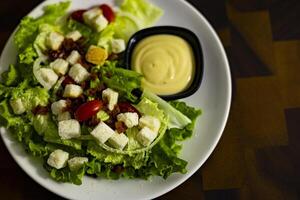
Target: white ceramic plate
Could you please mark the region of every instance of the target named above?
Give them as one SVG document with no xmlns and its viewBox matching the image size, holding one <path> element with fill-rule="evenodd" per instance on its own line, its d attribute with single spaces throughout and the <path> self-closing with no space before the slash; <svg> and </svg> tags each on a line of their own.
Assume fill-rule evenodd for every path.
<svg viewBox="0 0 300 200">
<path fill-rule="evenodd" d="M 115 199 L 119 200 L 150 199 L 157 197 L 173 189 L 185 181 L 195 172 L 199 169 L 213 151 L 221 136 L 226 123 L 230 107 L 231 97 L 231 81 L 229 67 L 225 53 L 220 41 L 213 29 L 203 16 L 193 7 L 183 0 L 150 0 L 155 4 L 164 10 L 164 15 L 157 25 L 172 25 L 184 27 L 194 31 L 201 41 L 204 54 L 204 74 L 201 88 L 191 97 L 184 99 L 190 105 L 201 108 L 203 112 L 197 123 L 196 130 L 192 138 L 184 142 L 184 146 L 182 152 L 181 157 L 189 162 L 187 167 L 188 173 L 184 174 L 174 174 L 166 180 L 159 177 L 154 177 L 151 181 L 137 180 L 122 180 L 114 181 L 85 177 L 82 185 L 78 186 L 67 184 L 57 183 L 49 178 L 47 172 L 43 169 L 41 161 L 34 158 L 25 153 L 21 145 L 12 140 L 4 128 L 0 129 L 3 140 L 9 151 L 15 160 L 28 175 L 41 185 L 51 191 L 59 195 L 69 199 Z M 0 72 L 3 72 L 5 66 L 15 62 L 16 55 L 16 51 L 13 45 L 12 36 L 8 41 L 2 53 L 0 61 Z M 72 9 L 87 8 L 93 5 L 97 5 L 105 2 L 113 5 L 113 0 L 91 0 L 87 1 L 77 0 L 72 0 Z M 60 0 L 49 0 L 44 2 L 33 10 L 30 14 L 32 16 L 39 16 L 42 12 L 42 8 L 47 4 L 58 2 Z"/>
</svg>

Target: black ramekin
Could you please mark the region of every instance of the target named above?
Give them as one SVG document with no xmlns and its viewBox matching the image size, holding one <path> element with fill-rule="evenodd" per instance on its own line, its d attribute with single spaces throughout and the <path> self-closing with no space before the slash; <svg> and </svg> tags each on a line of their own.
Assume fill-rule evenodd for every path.
<svg viewBox="0 0 300 200">
<path fill-rule="evenodd" d="M 203 63 L 203 54 L 201 44 L 197 36 L 191 31 L 185 28 L 173 26 L 159 26 L 143 29 L 135 33 L 130 39 L 128 43 L 127 48 L 125 52 L 125 66 L 127 69 L 131 69 L 131 64 L 132 54 L 135 47 L 141 40 L 149 36 L 161 34 L 167 34 L 179 36 L 188 42 L 193 50 L 195 62 L 195 71 L 194 76 L 192 82 L 189 87 L 182 91 L 178 93 L 170 95 L 160 95 L 163 99 L 168 100 L 172 100 L 184 98 L 189 96 L 195 93 L 200 87 L 203 76 L 203 72 L 204 68 Z"/>
</svg>

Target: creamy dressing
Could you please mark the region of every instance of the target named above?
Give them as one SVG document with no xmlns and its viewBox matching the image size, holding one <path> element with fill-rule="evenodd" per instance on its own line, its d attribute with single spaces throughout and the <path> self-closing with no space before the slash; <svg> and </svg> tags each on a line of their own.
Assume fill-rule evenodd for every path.
<svg viewBox="0 0 300 200">
<path fill-rule="evenodd" d="M 187 41 L 180 37 L 173 35 L 162 34 L 147 37 L 138 43 L 133 52 L 132 61 L 132 69 L 144 75 L 141 86 L 159 95 L 168 95 L 175 94 L 184 90 L 189 87 L 193 78 L 195 62 L 193 50 Z"/>
</svg>

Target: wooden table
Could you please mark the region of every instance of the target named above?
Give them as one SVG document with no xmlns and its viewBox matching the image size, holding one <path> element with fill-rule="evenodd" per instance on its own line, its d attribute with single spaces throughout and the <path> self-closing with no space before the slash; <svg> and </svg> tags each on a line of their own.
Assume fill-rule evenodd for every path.
<svg viewBox="0 0 300 200">
<path fill-rule="evenodd" d="M 193 4 L 207 17 L 219 34 L 227 51 L 233 77 L 234 92 L 231 113 L 226 129 L 220 142 L 208 161 L 186 182 L 172 191 L 157 199 L 204 199 L 208 200 L 237 199 L 290 199 L 288 200 L 299 199 L 300 183 L 300 30 L 300 0 L 293 0 L 188 0 Z M 0 187 L 1 199 L 62 199 L 37 184 L 21 170 L 11 157 L 1 141 L 0 146 Z M 0 2 L 0 49 L 2 49 L 6 41 L 21 18 L 37 5 L 40 1 L 9 0 Z"/>
</svg>

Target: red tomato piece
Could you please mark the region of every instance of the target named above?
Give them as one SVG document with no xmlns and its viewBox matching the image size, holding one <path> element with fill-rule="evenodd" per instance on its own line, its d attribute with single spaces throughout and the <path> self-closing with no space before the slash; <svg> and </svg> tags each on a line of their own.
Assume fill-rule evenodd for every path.
<svg viewBox="0 0 300 200">
<path fill-rule="evenodd" d="M 100 8 L 102 11 L 104 16 L 109 22 L 113 22 L 115 19 L 115 14 L 111 7 L 110 6 L 106 4 L 102 4 L 101 6 L 100 4 Z"/>
<path fill-rule="evenodd" d="M 78 11 L 74 11 L 71 15 L 71 18 L 79 22 L 83 23 L 84 22 L 83 17 L 83 13 L 87 10 L 76 10 Z"/>
<path fill-rule="evenodd" d="M 86 121 L 87 120 L 97 114 L 97 113 L 103 106 L 103 102 L 99 100 L 94 100 L 87 102 L 79 106 L 75 112 L 75 119 L 76 119 L 80 122 Z"/>
<path fill-rule="evenodd" d="M 75 81 L 69 76 L 65 76 L 65 78 L 62 83 L 63 88 L 64 87 L 68 84 L 75 84 Z"/>
</svg>

